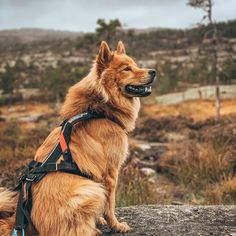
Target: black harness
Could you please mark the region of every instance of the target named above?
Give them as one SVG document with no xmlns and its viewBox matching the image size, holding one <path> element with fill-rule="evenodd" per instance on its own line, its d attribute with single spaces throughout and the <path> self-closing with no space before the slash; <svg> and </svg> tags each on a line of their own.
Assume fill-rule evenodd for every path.
<svg viewBox="0 0 236 236">
<path fill-rule="evenodd" d="M 31 211 L 32 207 L 32 191 L 31 193 L 32 184 L 40 181 L 47 173 L 54 172 L 64 172 L 78 175 L 87 178 L 92 179 L 92 176 L 82 172 L 73 160 L 69 147 L 69 144 L 73 126 L 79 122 L 94 118 L 105 118 L 105 115 L 103 113 L 93 112 L 88 111 L 77 115 L 69 119 L 64 121 L 61 125 L 61 130 L 59 142 L 55 146 L 51 153 L 47 157 L 44 162 L 31 161 L 24 171 L 19 181 L 18 186 L 14 190 L 19 192 L 19 198 L 16 211 L 16 218 L 15 229 L 13 235 L 25 235 L 26 226 L 30 225 L 31 229 L 34 234 L 39 234 L 33 223 L 30 216 Z M 60 163 L 56 163 L 62 154 L 63 159 Z"/>
</svg>

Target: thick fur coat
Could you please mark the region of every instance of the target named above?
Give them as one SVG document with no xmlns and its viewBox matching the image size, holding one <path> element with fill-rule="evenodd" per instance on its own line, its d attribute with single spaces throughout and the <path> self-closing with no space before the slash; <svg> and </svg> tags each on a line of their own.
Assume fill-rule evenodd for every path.
<svg viewBox="0 0 236 236">
<path fill-rule="evenodd" d="M 74 127 L 71 138 L 70 149 L 74 160 L 81 170 L 92 175 L 93 181 L 76 175 L 65 173 L 49 173 L 38 183 L 33 185 L 32 191 L 33 197 L 33 205 L 31 217 L 34 224 L 41 236 L 49 236 L 53 235 L 62 236 L 89 236 L 102 235 L 96 227 L 97 223 L 108 224 L 114 231 L 126 232 L 130 229 L 127 223 L 118 221 L 115 215 L 115 192 L 120 168 L 126 157 L 128 150 L 127 133 L 133 130 L 140 106 L 139 96 L 125 90 L 127 85 L 134 85 L 139 86 L 150 84 L 153 80 L 153 76 L 150 76 L 150 70 L 139 68 L 132 58 L 126 55 L 123 43 L 119 42 L 116 51 L 112 52 L 106 42 L 102 42 L 94 64 L 89 74 L 82 80 L 70 88 L 60 112 L 61 120 L 66 119 L 88 110 L 104 112 L 106 118 L 100 119 L 93 119 L 79 123 Z M 18 194 L 5 189 L 0 189 L 0 235 L 5 236 L 11 235 L 14 227 L 16 206 Z M 42 162 L 51 151 L 58 140 L 59 142 L 60 127 L 53 130 L 36 152 L 35 160 Z M 28 228 L 26 235 L 33 235 Z"/>
</svg>

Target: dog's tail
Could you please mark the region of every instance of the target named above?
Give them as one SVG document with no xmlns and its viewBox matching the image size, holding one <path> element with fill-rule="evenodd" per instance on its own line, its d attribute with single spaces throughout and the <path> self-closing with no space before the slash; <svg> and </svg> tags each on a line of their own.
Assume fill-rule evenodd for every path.
<svg viewBox="0 0 236 236">
<path fill-rule="evenodd" d="M 4 188 L 0 188 L 0 235 L 3 236 L 7 236 L 11 235 L 12 232 L 14 227 L 15 218 L 15 214 L 17 202 L 18 193 L 14 192 L 11 191 Z"/>
</svg>

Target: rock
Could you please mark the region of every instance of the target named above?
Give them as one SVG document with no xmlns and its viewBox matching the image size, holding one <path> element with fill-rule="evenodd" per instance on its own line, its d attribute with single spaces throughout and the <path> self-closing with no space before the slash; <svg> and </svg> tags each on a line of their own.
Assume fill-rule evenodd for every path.
<svg viewBox="0 0 236 236">
<path fill-rule="evenodd" d="M 236 236 L 236 206 L 185 206 L 187 205 L 179 206 L 168 206 L 150 205 L 148 206 L 139 206 L 119 208 L 116 211 L 117 216 L 120 221 L 126 221 L 132 229 L 127 234 L 113 233 L 108 229 L 103 227 L 102 231 L 104 236 L 116 236 L 120 235 L 135 236 L 185 236 L 193 236 L 197 235 L 206 236 L 210 235 L 215 236 L 227 236 Z"/>
<path fill-rule="evenodd" d="M 41 118 L 43 114 L 39 113 L 33 113 L 35 114 L 25 115 L 18 117 L 18 120 L 24 122 L 36 122 Z"/>
<path fill-rule="evenodd" d="M 12 106 L 11 105 L 8 109 L 8 112 L 13 113 L 11 112 L 15 112 L 15 108 Z"/>
<path fill-rule="evenodd" d="M 145 175 L 151 177 L 149 176 L 154 176 L 156 173 L 156 171 L 151 168 L 149 168 L 143 167 L 142 169 L 141 167 L 141 172 Z"/>
</svg>

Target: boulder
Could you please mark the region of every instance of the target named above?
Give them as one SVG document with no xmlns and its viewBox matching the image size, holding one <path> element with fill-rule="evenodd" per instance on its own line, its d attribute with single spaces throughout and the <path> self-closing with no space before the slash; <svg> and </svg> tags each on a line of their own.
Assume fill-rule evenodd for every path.
<svg viewBox="0 0 236 236">
<path fill-rule="evenodd" d="M 132 229 L 129 232 L 125 234 L 111 232 L 107 227 L 102 229 L 104 236 L 116 236 L 120 235 L 135 236 L 189 236 L 193 236 L 197 235 L 206 236 L 210 235 L 215 236 L 236 236 L 236 206 L 190 206 L 186 205 L 180 206 L 170 206 L 151 205 L 147 206 L 139 206 L 119 208 L 116 211 L 119 221 L 126 221 Z"/>
</svg>

